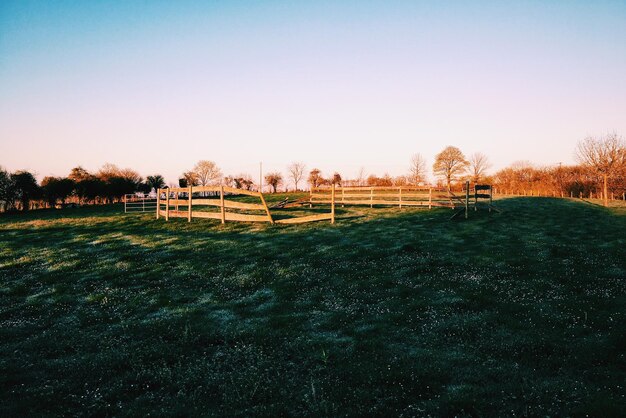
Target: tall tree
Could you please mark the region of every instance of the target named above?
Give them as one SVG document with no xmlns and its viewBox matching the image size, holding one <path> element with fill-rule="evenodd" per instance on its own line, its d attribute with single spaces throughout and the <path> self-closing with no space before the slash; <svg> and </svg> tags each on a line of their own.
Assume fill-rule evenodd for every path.
<svg viewBox="0 0 626 418">
<path fill-rule="evenodd" d="M 180 187 L 196 186 L 200 185 L 199 184 L 198 178 L 196 173 L 192 171 L 189 171 L 182 174 L 182 178 L 180 180 L 179 178 L 179 183 Z"/>
<path fill-rule="evenodd" d="M 154 174 L 156 175 L 147 176 L 146 178 L 146 182 L 149 187 L 150 187 L 150 192 L 153 188 L 157 193 L 158 189 L 159 189 L 164 187 L 165 185 L 164 177 L 158 174 Z"/>
<path fill-rule="evenodd" d="M 451 182 L 460 175 L 464 174 L 469 163 L 461 151 L 456 147 L 448 146 L 438 154 L 435 159 L 435 163 L 433 165 L 433 170 L 436 175 L 446 180 L 448 192 L 451 188 Z"/>
<path fill-rule="evenodd" d="M 124 168 L 126 169 L 121 169 L 119 172 L 119 176 L 123 178 L 133 184 L 138 185 L 142 183 L 143 179 L 138 172 L 134 170 L 129 168 Z"/>
<path fill-rule="evenodd" d="M 105 163 L 99 170 L 96 175 L 101 181 L 108 182 L 112 178 L 121 176 L 121 170 L 115 164 L 109 163 Z"/>
<path fill-rule="evenodd" d="M 199 185 L 204 186 L 220 183 L 222 176 L 221 170 L 218 167 L 213 161 L 201 160 L 194 166 L 193 172 L 196 174 Z"/>
<path fill-rule="evenodd" d="M 250 190 L 254 184 L 249 174 L 240 174 L 233 176 L 227 176 L 224 180 L 228 183 L 230 183 L 231 187 L 236 187 L 234 188 L 241 189 Z"/>
<path fill-rule="evenodd" d="M 485 175 L 487 170 L 491 167 L 490 163 L 487 156 L 478 152 L 471 155 L 469 159 L 469 169 L 472 181 L 474 184 L 478 184 Z"/>
<path fill-rule="evenodd" d="M 358 186 L 365 186 L 366 182 L 366 175 L 364 167 L 360 167 L 359 171 L 357 175 L 356 181 Z"/>
<path fill-rule="evenodd" d="M 278 186 L 283 183 L 283 178 L 281 174 L 277 172 L 269 172 L 265 177 L 265 182 L 272 187 L 273 193 L 276 193 Z"/>
<path fill-rule="evenodd" d="M 323 179 L 321 175 L 321 170 L 314 168 L 314 169 L 310 171 L 308 179 L 309 184 L 313 187 L 317 187 L 322 183 Z"/>
<path fill-rule="evenodd" d="M 337 185 L 341 185 L 342 181 L 342 179 L 341 175 L 337 172 L 336 171 L 333 175 L 331 182 L 331 184 Z"/>
<path fill-rule="evenodd" d="M 91 176 L 94 176 L 81 166 L 77 166 L 77 167 L 72 168 L 69 175 L 68 176 L 69 179 L 75 182 L 77 182 L 93 177 Z"/>
<path fill-rule="evenodd" d="M 417 153 L 412 156 L 411 159 L 409 171 L 410 171 L 410 180 L 413 184 L 417 185 L 421 182 L 425 181 L 426 175 L 426 161 L 421 154 Z"/>
<path fill-rule="evenodd" d="M 623 138 L 615 133 L 600 137 L 588 137 L 578 143 L 576 155 L 580 163 L 603 178 L 603 195 L 604 205 L 608 207 L 608 180 L 624 169 L 626 165 L 626 144 Z"/>
<path fill-rule="evenodd" d="M 393 179 L 393 185 L 396 186 L 405 186 L 409 184 L 409 182 L 406 176 L 398 176 L 394 178 Z"/>
<path fill-rule="evenodd" d="M 289 177 L 293 180 L 295 186 L 295 190 L 298 191 L 298 184 L 303 178 L 306 167 L 304 163 L 300 162 L 294 162 L 288 166 Z"/>
<path fill-rule="evenodd" d="M 75 185 L 73 181 L 68 178 L 64 178 L 47 176 L 42 181 L 41 186 L 45 199 L 47 200 L 50 207 L 54 208 L 58 200 L 61 200 L 62 204 L 64 204 L 66 199 L 73 191 Z"/>
<path fill-rule="evenodd" d="M 253 185 L 254 185 L 254 182 L 249 174 L 240 174 L 236 176 L 234 180 L 236 185 L 236 188 L 248 190 L 251 190 Z"/>
<path fill-rule="evenodd" d="M 4 210 L 8 210 L 13 207 L 13 203 L 16 197 L 15 194 L 15 189 L 13 180 L 8 172 L 4 168 L 0 167 L 0 209 Z"/>
<path fill-rule="evenodd" d="M 29 210 L 31 200 L 38 198 L 41 194 L 40 188 L 33 174 L 27 171 L 18 171 L 10 175 L 15 188 L 17 198 L 21 203 L 23 212 Z"/>
<path fill-rule="evenodd" d="M 104 183 L 104 192 L 99 196 L 106 197 L 108 202 L 113 202 L 116 200 L 120 200 L 126 194 L 132 194 L 138 190 L 142 181 L 142 177 L 134 170 L 129 168 L 121 169 L 114 164 L 106 163 L 101 168 L 95 176 Z"/>
<path fill-rule="evenodd" d="M 95 201 L 99 197 L 104 197 L 106 194 L 106 186 L 105 182 L 94 176 L 90 176 L 92 177 L 87 177 L 75 183 L 75 193 L 79 198 L 82 203 L 87 202 L 91 202 Z"/>
</svg>

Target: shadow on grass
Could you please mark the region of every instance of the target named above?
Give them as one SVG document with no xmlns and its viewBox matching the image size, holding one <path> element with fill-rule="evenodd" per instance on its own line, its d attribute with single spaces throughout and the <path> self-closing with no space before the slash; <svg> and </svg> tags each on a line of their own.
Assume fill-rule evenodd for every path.
<svg viewBox="0 0 626 418">
<path fill-rule="evenodd" d="M 1 217 L 0 224 L 0 414 L 5 415 L 95 414 L 102 415 L 136 414 L 234 416 L 265 415 L 530 415 L 617 414 L 624 408 L 622 355 L 625 345 L 626 218 L 621 212 L 567 200 L 543 198 L 510 198 L 495 201 L 505 213 L 472 212 L 468 220 L 449 221 L 450 209 L 337 208 L 338 224 L 281 225 L 226 223 L 208 220 L 155 220 L 152 215 L 123 215 L 116 206 Z"/>
</svg>

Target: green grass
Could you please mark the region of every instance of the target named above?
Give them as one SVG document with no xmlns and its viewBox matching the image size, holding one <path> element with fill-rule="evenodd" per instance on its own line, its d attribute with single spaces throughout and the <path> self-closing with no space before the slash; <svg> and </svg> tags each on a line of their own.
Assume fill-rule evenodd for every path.
<svg viewBox="0 0 626 418">
<path fill-rule="evenodd" d="M 213 220 L 155 220 L 152 215 L 124 215 L 119 207 L 96 207 L 0 216 L 0 416 L 48 415 L 363 416 L 537 416 L 621 415 L 626 408 L 626 207 L 608 209 L 575 201 L 544 198 L 513 198 L 497 201 L 504 214 L 472 213 L 470 220 L 449 220 L 452 210 L 338 208 L 338 224 L 275 225 L 230 223 L 223 226 Z"/>
</svg>

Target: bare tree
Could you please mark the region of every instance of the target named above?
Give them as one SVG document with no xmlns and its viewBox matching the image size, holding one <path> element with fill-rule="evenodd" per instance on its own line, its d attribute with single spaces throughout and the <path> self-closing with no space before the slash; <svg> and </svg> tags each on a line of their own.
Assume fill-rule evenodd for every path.
<svg viewBox="0 0 626 418">
<path fill-rule="evenodd" d="M 602 177 L 603 181 L 603 193 L 604 205 L 608 207 L 608 180 L 624 169 L 626 165 L 626 144 L 623 138 L 614 133 L 602 137 L 588 137 L 578 143 L 576 155 L 579 162 Z"/>
<path fill-rule="evenodd" d="M 311 187 L 317 187 L 322 183 L 323 179 L 321 175 L 321 170 L 315 168 L 309 172 L 308 182 L 310 183 Z"/>
<path fill-rule="evenodd" d="M 235 177 L 231 175 L 229 175 L 224 177 L 224 185 L 229 187 L 233 187 L 238 188 L 240 187 L 237 187 L 237 183 Z"/>
<path fill-rule="evenodd" d="M 106 182 L 107 181 L 114 177 L 121 177 L 121 170 L 115 164 L 109 163 L 105 163 L 100 169 L 96 175 L 101 180 Z"/>
<path fill-rule="evenodd" d="M 337 185 L 341 185 L 342 181 L 342 179 L 341 175 L 337 172 L 336 171 L 333 175 L 331 182 L 332 184 Z"/>
<path fill-rule="evenodd" d="M 393 185 L 396 186 L 405 186 L 409 185 L 409 180 L 408 182 L 407 176 L 398 176 L 394 178 L 393 179 Z"/>
<path fill-rule="evenodd" d="M 143 180 L 143 179 L 138 172 L 134 170 L 129 168 L 124 168 L 126 169 L 121 169 L 119 172 L 119 176 L 135 184 L 140 184 Z"/>
<path fill-rule="evenodd" d="M 426 161 L 421 154 L 417 153 L 412 156 L 411 159 L 409 171 L 410 171 L 410 181 L 416 185 L 425 180 L 426 174 Z"/>
<path fill-rule="evenodd" d="M 486 170 L 488 170 L 491 166 L 487 156 L 479 152 L 478 152 L 471 155 L 469 159 L 469 168 L 471 179 L 474 184 L 478 184 L 485 175 Z"/>
<path fill-rule="evenodd" d="M 277 172 L 270 172 L 272 173 L 268 173 L 265 177 L 265 182 L 272 187 L 273 193 L 276 193 L 277 191 L 278 186 L 283 183 L 283 178 L 281 174 Z"/>
<path fill-rule="evenodd" d="M 218 167 L 213 161 L 201 160 L 195 166 L 193 170 L 197 177 L 197 180 L 200 186 L 204 186 L 214 184 L 218 184 L 222 177 L 221 171 Z"/>
<path fill-rule="evenodd" d="M 251 190 L 254 183 L 251 176 L 248 174 L 238 174 L 234 179 L 236 187 L 236 188 L 240 189 Z"/>
<path fill-rule="evenodd" d="M 68 174 L 68 178 L 76 182 L 92 178 L 94 176 L 81 166 L 77 166 L 77 167 L 71 169 L 71 171 L 69 175 Z"/>
<path fill-rule="evenodd" d="M 188 172 L 183 173 L 181 179 L 179 179 L 179 184 L 181 184 L 181 187 L 195 186 L 199 186 L 198 177 L 196 173 L 192 171 L 188 171 Z M 184 180 L 184 186 L 182 185 L 180 180 Z"/>
<path fill-rule="evenodd" d="M 461 174 L 465 173 L 468 165 L 469 164 L 462 152 L 457 148 L 452 146 L 448 146 L 436 156 L 435 162 L 433 166 L 433 170 L 436 175 L 446 180 L 448 192 L 451 188 L 451 181 Z"/>
<path fill-rule="evenodd" d="M 364 167 L 361 167 L 359 170 L 356 181 L 357 181 L 358 186 L 364 186 L 366 182 L 366 178 L 365 171 Z"/>
<path fill-rule="evenodd" d="M 294 162 L 288 166 L 289 176 L 293 181 L 295 185 L 295 190 L 298 191 L 298 184 L 303 178 L 306 167 L 304 163 L 300 162 Z"/>
</svg>

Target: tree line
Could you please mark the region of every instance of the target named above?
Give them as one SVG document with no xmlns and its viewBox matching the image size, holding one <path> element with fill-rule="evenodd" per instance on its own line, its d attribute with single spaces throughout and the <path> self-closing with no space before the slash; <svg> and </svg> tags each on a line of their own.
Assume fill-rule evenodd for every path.
<svg viewBox="0 0 626 418">
<path fill-rule="evenodd" d="M 494 173 L 487 172 L 491 167 L 488 157 L 480 152 L 466 157 L 459 148 L 449 145 L 436 155 L 432 168 L 438 186 L 449 190 L 460 189 L 465 182 L 492 184 L 500 193 L 519 194 L 536 194 L 581 197 L 602 197 L 606 206 L 610 197 L 623 196 L 626 191 L 626 144 L 621 136 L 613 133 L 602 137 L 589 137 L 579 142 L 576 149 L 577 165 L 537 167 L 528 162 L 517 162 Z M 148 176 L 144 179 L 132 168 L 121 169 L 112 164 L 105 164 L 99 171 L 92 173 L 79 166 L 72 169 L 67 177 L 45 177 L 39 185 L 33 173 L 22 170 L 10 173 L 0 167 L 0 210 L 27 210 L 33 208 L 65 206 L 69 204 L 91 204 L 119 202 L 125 194 L 146 193 L 167 187 L 163 177 L 159 174 Z M 289 181 L 297 192 L 305 182 L 310 188 L 328 185 L 359 186 L 385 186 L 428 185 L 427 160 L 420 154 L 414 154 L 410 159 L 407 174 L 399 176 L 368 174 L 362 168 L 354 179 L 344 179 L 338 171 L 326 176 L 316 167 L 307 172 L 305 163 L 295 162 L 287 166 L 287 177 L 277 171 L 268 172 L 264 177 L 264 183 L 276 192 Z M 179 187 L 217 185 L 222 184 L 241 189 L 251 190 L 260 189 L 249 174 L 241 174 L 224 176 L 215 162 L 202 159 L 192 169 L 179 176 L 178 183 Z"/>
<path fill-rule="evenodd" d="M 0 210 L 6 211 L 17 210 L 27 210 L 35 208 L 47 208 L 64 207 L 68 205 L 112 203 L 120 201 L 125 194 L 131 194 L 137 192 L 149 192 L 154 188 L 164 187 L 164 178 L 159 175 L 145 177 L 145 181 L 134 169 L 121 169 L 112 164 L 105 164 L 99 171 L 92 173 L 80 166 L 74 167 L 66 177 L 56 177 L 50 176 L 44 177 L 39 184 L 32 172 L 21 170 L 10 173 L 0 167 Z"/>
</svg>

